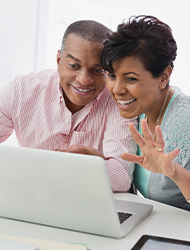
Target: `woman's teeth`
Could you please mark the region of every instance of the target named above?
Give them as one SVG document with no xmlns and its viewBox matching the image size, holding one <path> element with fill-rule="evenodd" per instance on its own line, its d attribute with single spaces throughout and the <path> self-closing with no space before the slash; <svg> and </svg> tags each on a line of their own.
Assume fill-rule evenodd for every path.
<svg viewBox="0 0 190 250">
<path fill-rule="evenodd" d="M 126 106 L 134 102 L 135 100 L 136 99 L 133 99 L 125 101 L 117 100 L 117 101 L 120 105 L 125 106 Z"/>
</svg>

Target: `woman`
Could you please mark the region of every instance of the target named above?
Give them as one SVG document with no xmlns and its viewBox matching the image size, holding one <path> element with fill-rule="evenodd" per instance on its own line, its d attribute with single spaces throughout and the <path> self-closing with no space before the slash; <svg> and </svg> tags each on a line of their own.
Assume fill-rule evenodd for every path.
<svg viewBox="0 0 190 250">
<path fill-rule="evenodd" d="M 124 153 L 120 156 L 125 160 L 135 162 L 136 166 L 134 174 L 134 183 L 138 190 L 146 197 L 152 199 L 190 211 L 190 108 L 190 97 L 186 96 L 176 87 L 170 86 L 170 78 L 173 68 L 173 62 L 176 58 L 177 46 L 172 34 L 170 27 L 156 18 L 151 16 L 137 16 L 129 19 L 128 22 L 118 25 L 117 31 L 110 34 L 105 42 L 102 57 L 102 64 L 104 69 L 108 71 L 108 75 L 107 86 L 113 97 L 117 103 L 121 115 L 126 118 L 132 118 L 139 115 L 139 132 L 130 124 L 130 129 L 132 134 L 139 147 L 138 155 Z"/>
</svg>

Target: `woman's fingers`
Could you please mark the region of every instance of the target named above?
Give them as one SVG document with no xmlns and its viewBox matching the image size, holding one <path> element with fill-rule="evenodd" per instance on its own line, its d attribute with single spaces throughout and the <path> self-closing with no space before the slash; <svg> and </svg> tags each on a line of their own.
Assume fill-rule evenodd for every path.
<svg viewBox="0 0 190 250">
<path fill-rule="evenodd" d="M 162 133 L 160 126 L 156 126 L 155 130 L 156 134 L 156 140 L 155 144 L 157 149 L 159 151 L 158 149 L 160 149 L 161 152 L 162 150 L 163 152 L 165 144 Z"/>
<path fill-rule="evenodd" d="M 133 162 L 138 164 L 141 165 L 143 161 L 143 160 L 142 156 L 134 155 L 136 154 L 126 153 L 122 153 L 121 156 L 121 158 L 127 161 Z"/>
<path fill-rule="evenodd" d="M 149 129 L 148 126 L 147 121 L 146 119 L 142 119 L 141 122 L 141 127 L 144 138 L 144 140 L 147 146 L 150 147 L 154 147 L 155 145 L 154 146 L 154 141 L 152 135 L 152 134 Z"/>
<path fill-rule="evenodd" d="M 143 137 L 141 135 L 134 126 L 133 124 L 129 124 L 129 128 L 134 140 L 135 140 L 135 141 L 139 146 L 140 147 L 144 146 L 145 144 Z"/>
<path fill-rule="evenodd" d="M 173 151 L 167 154 L 168 159 L 170 160 L 174 160 L 178 155 L 180 151 L 180 149 L 174 149 Z"/>
</svg>

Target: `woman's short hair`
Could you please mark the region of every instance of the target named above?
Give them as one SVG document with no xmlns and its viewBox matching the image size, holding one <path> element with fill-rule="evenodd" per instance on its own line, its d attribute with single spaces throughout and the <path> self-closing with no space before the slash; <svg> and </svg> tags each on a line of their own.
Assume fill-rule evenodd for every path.
<svg viewBox="0 0 190 250">
<path fill-rule="evenodd" d="M 113 64 L 116 60 L 126 57 L 133 56 L 139 58 L 142 62 L 147 70 L 152 73 L 153 77 L 159 77 L 169 64 L 173 69 L 174 66 L 173 61 L 175 60 L 177 51 L 177 45 L 175 40 L 173 37 L 171 28 L 167 24 L 152 16 L 147 16 L 142 15 L 138 16 L 132 16 L 127 22 L 123 22 L 117 26 L 117 32 L 108 33 L 106 41 L 104 42 L 104 46 L 102 54 L 101 61 L 103 68 L 109 72 L 114 73 Z"/>
</svg>

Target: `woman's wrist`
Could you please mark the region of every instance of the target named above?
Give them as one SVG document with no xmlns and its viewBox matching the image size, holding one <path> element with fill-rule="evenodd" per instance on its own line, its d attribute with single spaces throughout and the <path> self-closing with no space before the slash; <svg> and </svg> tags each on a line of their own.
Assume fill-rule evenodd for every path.
<svg viewBox="0 0 190 250">
<path fill-rule="evenodd" d="M 187 170 L 182 166 L 176 162 L 175 161 L 176 171 L 176 172 L 173 177 L 170 178 L 177 184 L 187 202 L 190 203 L 190 192 L 188 187 L 190 182 L 190 172 Z"/>
</svg>

